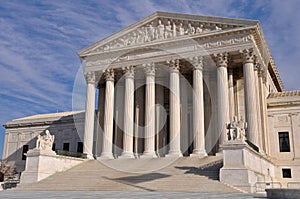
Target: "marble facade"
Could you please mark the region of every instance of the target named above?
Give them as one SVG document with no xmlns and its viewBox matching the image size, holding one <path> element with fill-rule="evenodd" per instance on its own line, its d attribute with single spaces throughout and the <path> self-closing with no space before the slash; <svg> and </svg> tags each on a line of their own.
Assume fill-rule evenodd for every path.
<svg viewBox="0 0 300 199">
<path fill-rule="evenodd" d="M 229 131 L 233 138 L 246 140 L 251 149 L 247 150 L 247 157 L 261 156 L 268 165 L 270 161 L 274 167 L 274 177 L 279 181 L 292 181 L 300 177 L 296 170 L 300 164 L 297 159 L 300 154 L 300 146 L 297 142 L 299 123 L 298 114 L 300 110 L 300 92 L 285 92 L 278 72 L 258 21 L 199 16 L 174 13 L 157 12 L 96 43 L 78 52 L 84 64 L 84 73 L 87 85 L 86 92 L 86 112 L 69 113 L 69 116 L 80 115 L 78 122 L 70 120 L 64 123 L 64 114 L 57 114 L 17 119 L 6 124 L 6 138 L 3 159 L 7 158 L 19 165 L 19 172 L 23 169 L 20 154 L 13 156 L 24 145 L 46 129 L 55 135 L 55 143 L 58 148 L 63 148 L 62 142 L 66 142 L 65 132 L 71 130 L 73 135 L 77 134 L 78 140 L 70 140 L 72 147 L 82 139 L 84 157 L 90 159 L 139 158 L 154 158 L 192 156 L 202 158 L 208 155 L 223 155 L 223 149 L 228 148 L 228 124 L 233 121 L 245 121 L 243 137 L 237 129 Z M 288 132 L 292 149 L 284 154 L 278 150 L 278 135 L 280 131 Z M 293 179 L 282 179 L 281 168 L 292 168 Z M 98 97 L 98 105 L 96 106 L 96 97 Z M 231 127 L 237 128 L 233 122 Z M 258 172 L 255 167 L 252 172 Z M 98 96 L 95 95 L 98 88 Z M 22 136 L 26 137 L 22 142 Z M 265 171 L 262 175 L 267 175 Z"/>
</svg>

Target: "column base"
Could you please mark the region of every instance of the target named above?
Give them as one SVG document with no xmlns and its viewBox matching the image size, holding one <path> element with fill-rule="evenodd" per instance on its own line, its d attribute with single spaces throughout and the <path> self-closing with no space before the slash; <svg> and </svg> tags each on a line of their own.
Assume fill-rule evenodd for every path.
<svg viewBox="0 0 300 199">
<path fill-rule="evenodd" d="M 112 159 L 114 159 L 114 157 L 112 153 L 108 152 L 102 152 L 100 157 L 97 157 L 97 160 Z"/>
<path fill-rule="evenodd" d="M 84 153 L 82 154 L 82 158 L 87 159 L 94 159 L 93 155 L 92 154 Z"/>
<path fill-rule="evenodd" d="M 120 159 L 130 159 L 135 158 L 134 154 L 132 153 L 134 152 L 122 152 L 121 156 L 117 157 Z"/>
<path fill-rule="evenodd" d="M 144 158 L 157 158 L 157 156 L 155 152 L 154 151 L 152 152 L 145 152 L 139 157 L 143 159 Z"/>
<path fill-rule="evenodd" d="M 167 157 L 183 157 L 182 153 L 180 152 L 182 151 L 170 151 L 169 153 L 164 156 Z"/>
<path fill-rule="evenodd" d="M 191 156 L 189 157 L 196 157 L 203 158 L 207 156 L 208 156 L 205 150 L 193 150 L 193 153 L 189 155 Z"/>
</svg>

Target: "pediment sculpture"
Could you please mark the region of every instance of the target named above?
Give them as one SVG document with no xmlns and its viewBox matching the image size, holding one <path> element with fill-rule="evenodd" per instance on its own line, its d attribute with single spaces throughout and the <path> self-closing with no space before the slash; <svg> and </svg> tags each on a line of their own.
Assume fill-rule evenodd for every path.
<svg viewBox="0 0 300 199">
<path fill-rule="evenodd" d="M 175 22 L 168 19 L 157 19 L 147 24 L 137 28 L 126 34 L 96 49 L 96 51 L 104 51 L 117 48 L 143 43 L 154 41 L 163 40 L 176 37 L 187 35 L 192 35 L 205 33 L 213 31 L 220 31 L 229 27 L 224 28 L 221 24 L 210 24 L 202 22 L 191 22 L 187 21 Z"/>
</svg>

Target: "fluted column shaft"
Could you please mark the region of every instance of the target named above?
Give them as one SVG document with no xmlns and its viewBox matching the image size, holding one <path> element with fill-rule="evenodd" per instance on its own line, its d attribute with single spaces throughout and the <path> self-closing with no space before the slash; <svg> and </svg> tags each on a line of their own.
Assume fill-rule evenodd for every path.
<svg viewBox="0 0 300 199">
<path fill-rule="evenodd" d="M 256 95 L 257 113 L 257 124 L 258 132 L 257 130 L 258 138 L 258 143 L 257 143 L 262 152 L 264 153 L 264 148 L 263 143 L 264 141 L 263 136 L 262 121 L 262 117 L 261 106 L 263 106 L 259 103 L 260 101 L 261 92 L 259 83 L 258 74 L 258 63 L 255 63 L 254 66 L 254 71 L 255 85 Z"/>
<path fill-rule="evenodd" d="M 255 82 L 254 69 L 254 59 L 253 50 L 251 49 L 247 49 L 242 52 L 243 58 L 244 83 L 245 101 L 246 114 L 247 130 L 247 139 L 254 144 L 258 145 L 259 143 L 258 139 L 257 112 L 257 102 Z"/>
<path fill-rule="evenodd" d="M 219 152 L 221 152 L 223 143 L 226 136 L 226 124 L 229 123 L 229 106 L 228 85 L 228 75 L 227 71 L 228 59 L 228 54 L 226 53 L 222 53 L 215 55 L 215 56 L 217 64 L 217 91 L 218 111 L 218 133 L 220 134 L 219 141 Z"/>
<path fill-rule="evenodd" d="M 123 68 L 123 69 L 125 73 L 125 89 L 124 110 L 124 127 L 123 146 L 123 150 L 122 154 L 119 158 L 134 158 L 133 151 L 133 143 L 134 119 L 133 121 L 134 115 L 134 69 L 131 65 L 130 67 L 127 67 Z"/>
<path fill-rule="evenodd" d="M 146 84 L 145 105 L 145 145 L 144 152 L 142 157 L 148 157 L 153 158 L 151 157 L 156 157 L 155 150 L 155 67 L 154 63 L 150 64 L 146 64 L 145 63 L 144 68 L 146 75 Z"/>
<path fill-rule="evenodd" d="M 258 76 L 260 91 L 260 99 L 259 103 L 261 104 L 261 116 L 262 120 L 261 125 L 262 123 L 263 142 L 263 148 L 264 152 L 269 154 L 268 147 L 269 147 L 268 129 L 267 109 L 266 97 L 267 95 L 267 85 L 266 87 L 265 82 L 266 78 L 264 76 L 264 71 L 262 68 L 262 66 L 259 67 Z"/>
<path fill-rule="evenodd" d="M 180 115 L 180 100 L 179 69 L 179 60 L 170 60 L 172 61 L 168 61 L 168 62 L 170 66 L 170 148 L 169 152 L 166 156 L 173 156 L 178 157 L 182 156 L 182 154 L 180 148 L 180 130 L 181 126 Z"/>
<path fill-rule="evenodd" d="M 228 81 L 229 91 L 229 120 L 232 121 L 234 116 L 235 116 L 235 109 L 234 105 L 235 107 L 234 98 L 234 89 L 233 74 L 233 70 L 231 69 L 229 69 L 228 74 L 229 72 L 228 76 L 229 75 Z"/>
<path fill-rule="evenodd" d="M 96 86 L 95 88 L 96 80 L 96 76 L 94 72 L 89 72 L 85 74 L 86 82 L 87 82 L 86 99 L 85 121 L 84 132 L 84 150 L 83 152 L 87 159 L 93 159 L 93 146 L 94 126 L 95 106 L 95 96 Z"/>
<path fill-rule="evenodd" d="M 108 159 L 113 159 L 112 149 L 113 137 L 113 124 L 114 104 L 114 71 L 111 69 L 107 69 L 104 74 L 106 82 L 105 97 L 105 103 L 104 112 L 105 110 L 104 117 L 104 132 L 102 149 L 101 158 Z"/>
<path fill-rule="evenodd" d="M 190 156 L 195 156 L 202 157 L 207 156 L 207 153 L 205 147 L 205 137 L 204 116 L 204 110 L 203 83 L 203 58 L 201 57 L 195 57 L 192 59 L 193 69 L 193 123 L 194 143 L 194 147 L 193 152 Z"/>
</svg>

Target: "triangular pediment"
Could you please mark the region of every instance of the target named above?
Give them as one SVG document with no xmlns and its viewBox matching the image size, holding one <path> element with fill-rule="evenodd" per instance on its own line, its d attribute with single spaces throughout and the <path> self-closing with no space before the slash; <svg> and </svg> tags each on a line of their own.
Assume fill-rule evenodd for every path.
<svg viewBox="0 0 300 199">
<path fill-rule="evenodd" d="M 115 50 L 146 43 L 168 40 L 181 37 L 199 35 L 210 33 L 225 31 L 238 28 L 253 26 L 257 25 L 258 21 L 251 20 L 235 19 L 216 17 L 194 15 L 163 12 L 156 12 L 151 15 L 141 20 L 94 44 L 78 52 L 79 56 L 83 58 L 89 55 L 104 52 L 108 52 Z"/>
</svg>

